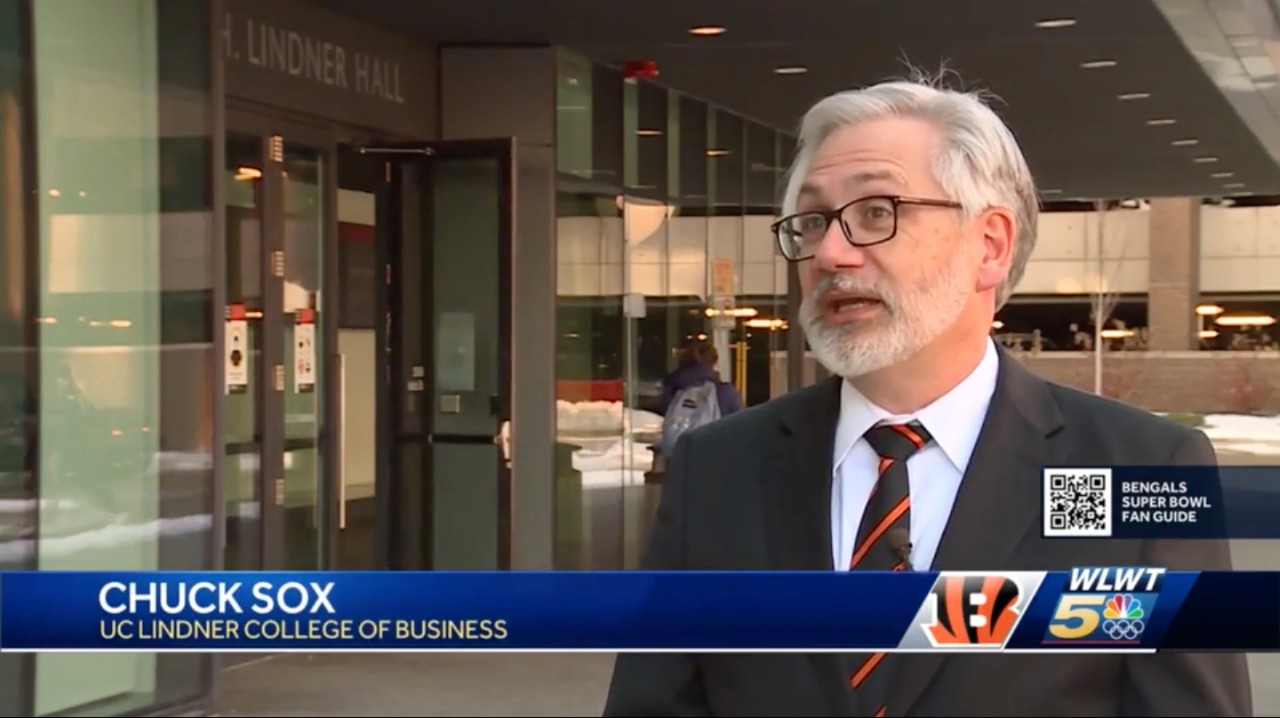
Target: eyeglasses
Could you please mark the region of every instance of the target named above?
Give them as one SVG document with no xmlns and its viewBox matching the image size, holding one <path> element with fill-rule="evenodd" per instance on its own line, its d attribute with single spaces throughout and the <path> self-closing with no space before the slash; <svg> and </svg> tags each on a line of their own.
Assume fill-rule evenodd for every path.
<svg viewBox="0 0 1280 718">
<path fill-rule="evenodd" d="M 950 208 L 961 208 L 957 201 L 890 195 L 879 195 L 860 198 L 833 210 L 816 210 L 789 215 L 770 225 L 782 254 L 788 261 L 797 262 L 812 258 L 833 221 L 838 221 L 847 241 L 854 246 L 870 246 L 885 242 L 896 236 L 900 205 L 911 205 Z"/>
</svg>

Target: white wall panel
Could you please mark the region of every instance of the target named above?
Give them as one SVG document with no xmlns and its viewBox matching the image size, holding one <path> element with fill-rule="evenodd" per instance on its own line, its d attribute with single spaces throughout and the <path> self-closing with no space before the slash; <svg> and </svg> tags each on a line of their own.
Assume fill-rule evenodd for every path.
<svg viewBox="0 0 1280 718">
<path fill-rule="evenodd" d="M 769 231 L 770 217 L 668 217 L 659 210 L 658 218 L 628 211 L 628 218 L 568 217 L 558 219 L 559 286 L 561 295 L 589 295 L 632 292 L 653 296 L 676 295 L 706 296 L 710 288 L 708 257 L 732 262 L 735 295 L 786 294 L 786 268 Z M 1098 260 L 1099 213 L 1042 213 L 1037 244 L 1017 294 L 1072 294 L 1092 292 L 1100 280 L 1111 292 L 1146 293 L 1149 283 L 1147 267 L 1152 248 L 1159 252 L 1159 237 L 1151 238 L 1147 211 L 1130 209 L 1108 212 L 1102 225 L 1102 261 Z M 1201 288 L 1207 292 L 1280 291 L 1280 207 L 1232 208 L 1205 206 L 1201 214 Z M 630 286 L 622 268 L 630 251 Z"/>
</svg>

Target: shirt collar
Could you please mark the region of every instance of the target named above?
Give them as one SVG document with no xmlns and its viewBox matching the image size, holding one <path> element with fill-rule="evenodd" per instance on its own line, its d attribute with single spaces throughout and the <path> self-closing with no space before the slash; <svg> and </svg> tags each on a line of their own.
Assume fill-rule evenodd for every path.
<svg viewBox="0 0 1280 718">
<path fill-rule="evenodd" d="M 978 366 L 956 386 L 932 403 L 911 415 L 894 415 L 871 402 L 847 381 L 842 382 L 840 416 L 836 430 L 833 468 L 837 469 L 853 447 L 870 428 L 881 422 L 902 422 L 914 418 L 922 423 L 956 469 L 963 473 L 972 455 L 996 386 L 1000 358 L 993 341 L 989 341 L 984 355 Z"/>
</svg>

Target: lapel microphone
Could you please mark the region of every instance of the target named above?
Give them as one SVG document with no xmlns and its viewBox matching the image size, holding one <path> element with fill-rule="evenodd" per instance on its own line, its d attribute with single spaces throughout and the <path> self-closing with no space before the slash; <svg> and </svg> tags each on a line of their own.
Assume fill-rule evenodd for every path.
<svg viewBox="0 0 1280 718">
<path fill-rule="evenodd" d="M 888 536 L 889 545 L 892 552 L 895 557 L 904 564 L 906 570 L 913 570 L 911 563 L 911 554 L 912 546 L 908 530 L 904 528 L 898 528 L 891 531 Z"/>
</svg>

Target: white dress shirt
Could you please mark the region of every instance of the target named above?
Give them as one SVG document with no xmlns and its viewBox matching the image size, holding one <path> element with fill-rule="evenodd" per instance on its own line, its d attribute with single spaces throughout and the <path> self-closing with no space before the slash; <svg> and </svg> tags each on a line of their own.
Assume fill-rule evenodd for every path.
<svg viewBox="0 0 1280 718">
<path fill-rule="evenodd" d="M 935 440 L 909 458 L 911 569 L 929 571 L 951 512 L 955 498 L 977 441 L 996 385 L 999 359 L 994 343 L 990 342 L 981 363 L 960 384 L 928 406 L 909 416 L 895 416 L 874 404 L 846 381 L 842 384 L 840 416 L 836 430 L 833 463 L 832 520 L 832 545 L 834 565 L 837 570 L 848 570 L 865 507 L 878 476 L 878 458 L 863 434 L 878 423 L 897 423 L 918 419 Z"/>
</svg>

